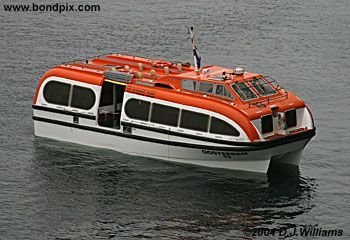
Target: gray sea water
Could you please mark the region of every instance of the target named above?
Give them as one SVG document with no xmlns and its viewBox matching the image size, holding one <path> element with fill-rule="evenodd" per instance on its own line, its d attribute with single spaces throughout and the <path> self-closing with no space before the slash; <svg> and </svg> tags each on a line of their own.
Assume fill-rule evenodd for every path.
<svg viewBox="0 0 350 240">
<path fill-rule="evenodd" d="M 64 13 L 44 12 L 10 13 L 3 10 L 4 3 L 31 3 L 31 1 L 12 1 L 2 0 L 0 4 L 0 127 L 0 239 L 214 239 L 244 239 L 242 228 L 280 228 L 309 227 L 344 230 L 341 237 L 291 237 L 287 239 L 350 239 L 349 149 L 350 99 L 350 0 L 329 1 L 325 0 L 227 1 L 169 1 L 143 1 L 139 0 L 117 1 L 98 0 L 92 1 L 68 1 L 75 4 L 88 3 L 100 4 L 101 12 L 68 12 Z M 192 61 L 190 40 L 186 28 L 194 25 L 197 42 L 204 65 L 214 64 L 230 67 L 243 64 L 248 70 L 273 76 L 284 87 L 297 93 L 308 105 L 313 113 L 317 129 L 317 135 L 306 148 L 299 168 L 276 166 L 265 176 L 234 171 L 219 171 L 201 167 L 170 163 L 141 157 L 133 157 L 111 151 L 58 142 L 34 137 L 31 104 L 38 81 L 45 71 L 62 62 L 111 52 L 184 61 Z M 50 3 L 50 1 L 36 1 L 36 3 Z M 270 235 L 264 239 L 278 239 Z"/>
</svg>

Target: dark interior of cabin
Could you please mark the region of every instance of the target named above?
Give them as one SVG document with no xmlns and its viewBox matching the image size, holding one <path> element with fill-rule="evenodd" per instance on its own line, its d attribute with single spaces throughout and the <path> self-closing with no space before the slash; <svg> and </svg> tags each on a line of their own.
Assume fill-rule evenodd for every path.
<svg viewBox="0 0 350 240">
<path fill-rule="evenodd" d="M 125 89 L 125 85 L 111 83 L 106 81 L 103 83 L 99 107 L 98 112 L 98 124 L 101 126 L 120 129 L 120 122 L 122 107 L 123 100 Z"/>
</svg>

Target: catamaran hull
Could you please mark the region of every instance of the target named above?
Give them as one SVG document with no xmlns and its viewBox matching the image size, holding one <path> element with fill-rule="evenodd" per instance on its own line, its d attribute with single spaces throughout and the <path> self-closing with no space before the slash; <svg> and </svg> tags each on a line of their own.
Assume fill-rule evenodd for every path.
<svg viewBox="0 0 350 240">
<path fill-rule="evenodd" d="M 143 135 L 137 135 L 137 131 L 134 131 L 136 135 L 113 131 L 102 127 L 86 127 L 69 123 L 64 123 L 51 120 L 45 120 L 34 116 L 34 127 L 36 136 L 42 137 L 100 148 L 110 149 L 127 154 L 153 158 L 182 163 L 199 165 L 209 167 L 240 170 L 255 172 L 267 173 L 270 163 L 276 161 L 288 164 L 298 165 L 300 161 L 302 151 L 314 133 L 292 139 L 288 141 L 279 143 L 275 141 L 271 145 L 261 146 L 250 145 L 237 146 L 207 143 L 198 144 L 198 141 L 192 142 L 185 138 L 178 138 L 178 141 L 171 141 L 170 137 L 164 134 L 139 132 Z"/>
</svg>

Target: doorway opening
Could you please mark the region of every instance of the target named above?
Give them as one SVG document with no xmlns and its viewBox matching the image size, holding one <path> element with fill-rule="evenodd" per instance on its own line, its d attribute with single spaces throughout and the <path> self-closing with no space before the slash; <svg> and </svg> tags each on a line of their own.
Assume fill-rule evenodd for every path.
<svg viewBox="0 0 350 240">
<path fill-rule="evenodd" d="M 98 124 L 101 126 L 113 128 L 120 129 L 120 123 L 122 108 L 123 101 L 126 85 L 122 84 L 113 83 L 105 81 L 102 86 L 101 96 L 100 100 L 100 104 L 98 110 Z"/>
</svg>

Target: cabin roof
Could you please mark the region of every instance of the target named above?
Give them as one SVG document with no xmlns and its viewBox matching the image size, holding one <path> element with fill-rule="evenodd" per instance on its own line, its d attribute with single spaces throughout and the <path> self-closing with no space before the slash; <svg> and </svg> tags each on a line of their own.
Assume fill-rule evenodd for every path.
<svg viewBox="0 0 350 240">
<path fill-rule="evenodd" d="M 233 69 L 216 66 L 205 66 L 198 72 L 196 72 L 194 67 L 188 63 L 174 62 L 125 55 L 115 54 L 108 55 L 105 55 L 87 60 L 68 62 L 56 67 L 66 73 L 73 72 L 77 72 L 84 73 L 88 75 L 103 75 L 105 72 L 112 71 L 131 74 L 133 75 L 133 84 L 136 80 L 148 82 L 147 81 L 166 83 L 167 82 L 172 83 L 171 79 L 189 79 L 201 81 L 216 82 L 223 82 L 222 75 L 223 72 L 232 73 Z M 261 75 L 244 71 L 244 75 L 230 75 L 230 78 L 225 80 L 227 83 L 247 80 Z M 93 80 L 89 83 L 97 85 L 102 85 L 103 81 L 97 80 Z M 81 81 L 85 81 L 82 77 L 74 80 Z"/>
<path fill-rule="evenodd" d="M 159 90 L 175 90 L 188 93 L 192 95 L 198 95 L 198 97 L 207 97 L 226 102 L 230 104 L 239 105 L 242 110 L 251 111 L 250 106 L 263 106 L 270 103 L 270 100 L 279 98 L 281 100 L 288 98 L 287 91 L 278 91 L 273 97 L 267 96 L 260 96 L 255 91 L 257 98 L 247 100 L 243 100 L 229 85 L 235 83 L 246 82 L 252 79 L 262 77 L 258 74 L 244 71 L 244 73 L 240 75 L 233 74 L 234 69 L 216 66 L 204 66 L 198 71 L 189 63 L 152 59 L 126 55 L 116 54 L 108 54 L 85 60 L 79 60 L 62 64 L 48 71 L 42 78 L 39 84 L 39 87 L 45 79 L 51 76 L 66 78 L 81 82 L 102 86 L 105 80 L 112 80 L 108 77 L 123 78 L 134 89 L 145 87 L 157 88 Z M 234 95 L 234 99 L 222 97 L 214 94 L 208 96 L 204 93 L 199 91 L 190 91 L 182 88 L 182 81 L 183 79 L 200 81 L 226 85 L 227 89 Z M 227 73 L 227 78 L 223 80 L 223 72 Z"/>
</svg>

